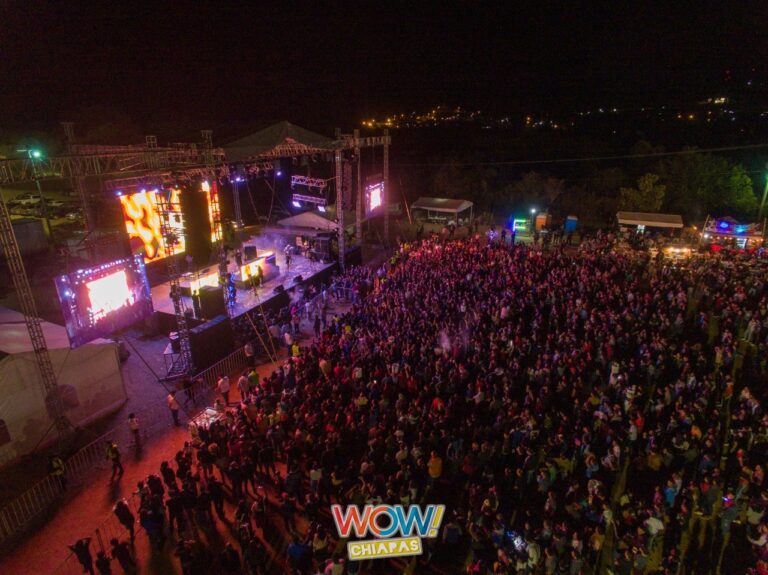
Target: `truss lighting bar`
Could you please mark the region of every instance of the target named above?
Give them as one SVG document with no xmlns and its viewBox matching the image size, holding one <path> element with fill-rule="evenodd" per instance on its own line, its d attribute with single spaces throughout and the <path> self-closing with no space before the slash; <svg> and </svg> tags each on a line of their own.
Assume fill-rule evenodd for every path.
<svg viewBox="0 0 768 575">
<path fill-rule="evenodd" d="M 292 202 L 304 202 L 321 206 L 325 206 L 327 203 L 325 198 L 321 197 L 311 196 L 299 194 L 292 194 Z"/>
<path fill-rule="evenodd" d="M 327 186 L 327 181 L 322 179 L 302 176 L 297 175 L 293 175 L 291 178 L 291 185 L 293 186 L 297 185 L 320 189 L 325 189 Z"/>
</svg>

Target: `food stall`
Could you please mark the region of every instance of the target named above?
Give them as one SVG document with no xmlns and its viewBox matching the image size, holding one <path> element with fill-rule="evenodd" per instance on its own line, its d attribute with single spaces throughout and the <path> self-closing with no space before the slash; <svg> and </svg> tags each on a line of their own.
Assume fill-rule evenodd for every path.
<svg viewBox="0 0 768 575">
<path fill-rule="evenodd" d="M 707 217 L 700 238 L 701 242 L 712 251 L 719 251 L 723 249 L 753 250 L 762 247 L 764 241 L 765 223 L 740 223 L 731 217 L 715 218 Z"/>
<path fill-rule="evenodd" d="M 208 430 L 213 423 L 221 420 L 225 417 L 225 413 L 221 412 L 209 407 L 204 410 L 189 422 L 188 426 L 191 436 L 195 439 L 199 439 L 199 430 L 202 429 Z"/>
</svg>

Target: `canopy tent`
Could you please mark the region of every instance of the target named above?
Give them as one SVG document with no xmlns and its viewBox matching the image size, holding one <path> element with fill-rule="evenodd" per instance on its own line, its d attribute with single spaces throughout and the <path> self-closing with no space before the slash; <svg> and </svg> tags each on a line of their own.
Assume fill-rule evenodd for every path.
<svg viewBox="0 0 768 575">
<path fill-rule="evenodd" d="M 619 225 L 640 226 L 662 228 L 683 228 L 683 223 L 681 215 L 672 214 L 633 212 L 621 211 L 617 213 L 617 218 Z"/>
<path fill-rule="evenodd" d="M 320 230 L 336 230 L 338 226 L 336 223 L 326 218 L 315 212 L 307 211 L 279 220 L 277 224 L 284 227 L 305 228 Z"/>
<path fill-rule="evenodd" d="M 473 203 L 467 200 L 429 197 L 420 197 L 417 201 L 412 204 L 411 209 L 425 211 L 427 219 L 446 219 L 444 216 L 440 218 L 440 214 L 448 214 L 452 216 L 452 219 L 458 219 L 459 214 L 464 212 L 470 209 L 470 220 L 472 217 Z"/>
<path fill-rule="evenodd" d="M 261 158 L 265 159 L 298 156 L 306 154 L 330 152 L 337 148 L 335 140 L 295 125 L 286 121 L 282 121 L 249 135 L 234 141 L 223 147 L 228 161 L 241 161 Z"/>
<path fill-rule="evenodd" d="M 36 358 L 23 315 L 11 309 L 0 308 L 0 465 L 10 462 L 34 449 L 39 444 L 56 438 L 48 408 L 51 399 L 45 395 Z M 74 426 L 82 426 L 118 408 L 126 400 L 116 343 L 101 339 L 74 349 L 69 349 L 69 340 L 64 327 L 40 320 L 41 326 L 57 380 L 66 416 Z"/>
</svg>

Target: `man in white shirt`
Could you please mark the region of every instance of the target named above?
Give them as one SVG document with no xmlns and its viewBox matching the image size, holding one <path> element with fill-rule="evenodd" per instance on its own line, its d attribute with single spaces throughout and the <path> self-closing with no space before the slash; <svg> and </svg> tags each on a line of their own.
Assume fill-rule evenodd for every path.
<svg viewBox="0 0 768 575">
<path fill-rule="evenodd" d="M 223 374 L 219 377 L 217 384 L 217 392 L 222 396 L 225 405 L 229 405 L 229 393 L 231 388 L 229 378 L 227 375 Z"/>
<path fill-rule="evenodd" d="M 175 397 L 175 392 L 171 391 L 167 397 L 167 404 L 171 412 L 174 421 L 174 425 L 178 426 L 179 422 L 178 415 L 180 407 Z"/>
</svg>

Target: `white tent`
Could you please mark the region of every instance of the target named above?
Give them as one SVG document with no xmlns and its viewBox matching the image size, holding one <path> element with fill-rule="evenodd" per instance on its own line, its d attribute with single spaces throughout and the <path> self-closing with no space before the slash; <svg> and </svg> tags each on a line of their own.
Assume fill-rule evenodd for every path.
<svg viewBox="0 0 768 575">
<path fill-rule="evenodd" d="M 290 217 L 282 219 L 277 222 L 280 226 L 295 228 L 303 228 L 325 230 L 337 230 L 337 224 L 315 212 L 307 211 Z"/>
<path fill-rule="evenodd" d="M 0 465 L 7 463 L 29 452 L 37 446 L 55 439 L 55 434 L 46 404 L 46 398 L 34 352 L 22 314 L 6 308 L 0 308 Z M 105 340 L 97 340 L 75 349 L 69 349 L 69 341 L 64 327 L 41 321 L 41 325 L 57 379 L 67 418 L 74 426 L 82 426 L 120 407 L 126 398 L 118 356 L 116 343 Z"/>
<path fill-rule="evenodd" d="M 617 218 L 619 225 L 626 226 L 637 226 L 667 228 L 683 228 L 682 216 L 675 214 L 649 213 L 639 212 L 629 212 L 621 211 L 617 213 Z"/>
</svg>

